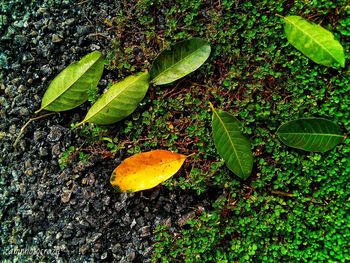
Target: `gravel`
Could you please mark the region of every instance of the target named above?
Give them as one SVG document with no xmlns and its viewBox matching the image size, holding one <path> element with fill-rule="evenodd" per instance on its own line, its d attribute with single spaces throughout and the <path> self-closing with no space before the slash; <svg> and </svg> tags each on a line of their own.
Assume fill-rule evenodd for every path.
<svg viewBox="0 0 350 263">
<path fill-rule="evenodd" d="M 75 1 L 35 1 L 11 0 L 1 5 L 0 30 L 0 163 L 1 245 L 0 256 L 3 260 L 32 262 L 36 261 L 53 262 L 96 262 L 150 262 L 154 240 L 153 232 L 156 226 L 161 223 L 172 227 L 184 224 L 187 219 L 195 217 L 195 207 L 210 205 L 202 196 L 198 201 L 193 193 L 171 192 L 162 186 L 144 193 L 128 194 L 117 193 L 109 184 L 110 168 L 120 164 L 120 159 L 107 159 L 97 158 L 88 164 L 79 163 L 72 169 L 59 170 L 58 157 L 71 145 L 81 145 L 81 140 L 70 128 L 70 124 L 82 118 L 85 112 L 80 109 L 54 115 L 36 121 L 28 125 L 15 150 L 12 146 L 21 128 L 40 106 L 41 98 L 51 80 L 65 67 L 75 60 L 94 50 L 107 50 L 111 44 L 107 37 L 95 37 L 95 32 L 104 33 L 103 18 L 117 14 L 119 10 L 118 1 L 83 1 L 79 4 L 74 4 Z M 37 253 L 17 253 L 21 249 L 33 250 Z M 107 76 L 100 82 L 106 84 L 111 76 Z M 114 37 L 113 32 L 107 32 L 110 39 Z"/>
</svg>

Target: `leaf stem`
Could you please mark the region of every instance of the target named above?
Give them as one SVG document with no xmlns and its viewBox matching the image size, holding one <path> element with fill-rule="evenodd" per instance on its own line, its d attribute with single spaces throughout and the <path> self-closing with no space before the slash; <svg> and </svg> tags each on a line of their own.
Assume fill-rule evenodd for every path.
<svg viewBox="0 0 350 263">
<path fill-rule="evenodd" d="M 193 154 L 189 154 L 188 156 L 185 157 L 188 158 L 193 156 L 197 153 L 191 153 Z"/>
<path fill-rule="evenodd" d="M 210 102 L 209 101 L 210 108 L 211 108 L 214 113 L 215 111 L 215 109 L 212 103 Z"/>
<path fill-rule="evenodd" d="M 24 124 L 20 130 L 20 131 L 13 145 L 14 148 L 16 148 L 16 146 L 18 143 L 25 130 L 30 123 L 36 120 L 37 120 L 53 115 L 57 113 L 55 112 L 51 113 L 48 113 L 37 117 L 31 118 Z M 41 110 L 40 108 L 39 112 Z"/>
<path fill-rule="evenodd" d="M 274 194 L 282 196 L 292 197 L 296 197 L 292 194 L 281 191 L 276 190 L 272 190 L 271 193 Z"/>
<path fill-rule="evenodd" d="M 278 14 L 274 14 L 277 16 L 283 19 L 284 19 L 284 16 Z"/>
<path fill-rule="evenodd" d="M 82 121 L 74 125 L 74 128 L 76 128 L 84 124 L 85 122 L 86 121 Z"/>
<path fill-rule="evenodd" d="M 40 112 L 43 108 L 42 108 L 38 109 L 38 110 L 34 112 L 36 114 Z"/>
</svg>

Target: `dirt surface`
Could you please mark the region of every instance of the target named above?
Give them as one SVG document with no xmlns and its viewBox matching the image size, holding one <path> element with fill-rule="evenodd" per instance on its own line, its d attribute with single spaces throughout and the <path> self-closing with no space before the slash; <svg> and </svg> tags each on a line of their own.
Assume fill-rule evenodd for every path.
<svg viewBox="0 0 350 263">
<path fill-rule="evenodd" d="M 163 187 L 137 194 L 119 194 L 109 185 L 109 179 L 112 169 L 119 164 L 123 156 L 107 159 L 97 155 L 86 164 L 79 163 L 62 171 L 58 164 L 58 157 L 71 145 L 80 145 L 84 143 L 70 127 L 71 123 L 81 120 L 84 116 L 87 106 L 65 113 L 61 113 L 30 123 L 14 150 L 13 143 L 21 128 L 40 106 L 41 99 L 49 83 L 59 72 L 73 61 L 94 50 L 108 50 L 114 33 L 105 31 L 103 19 L 119 12 L 118 1 L 83 1 L 77 4 L 66 1 L 26 1 L 16 0 L 1 4 L 0 91 L 0 126 L 1 238 L 1 258 L 10 261 L 17 259 L 24 262 L 43 260 L 47 262 L 65 261 L 76 262 L 104 261 L 127 262 L 150 262 L 154 240 L 153 230 L 160 222 L 177 228 L 188 217 L 209 206 L 209 197 L 216 198 L 221 192 L 214 189 L 198 200 L 193 193 L 170 191 Z M 114 79 L 113 72 L 105 72 L 99 85 L 103 88 L 109 78 Z M 135 35 L 129 34 L 130 41 L 138 41 L 132 39 Z"/>
</svg>

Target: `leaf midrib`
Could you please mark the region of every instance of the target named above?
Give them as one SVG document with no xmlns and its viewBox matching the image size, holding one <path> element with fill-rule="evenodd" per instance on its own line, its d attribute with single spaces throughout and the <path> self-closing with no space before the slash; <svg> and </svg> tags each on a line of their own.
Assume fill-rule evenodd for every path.
<svg viewBox="0 0 350 263">
<path fill-rule="evenodd" d="M 307 35 L 312 41 L 316 43 L 328 53 L 334 60 L 338 62 L 338 59 L 335 57 L 334 56 L 326 47 L 316 40 L 308 33 L 306 33 L 308 32 L 301 29 L 303 28 L 301 28 L 296 24 L 292 22 L 294 21 L 289 20 L 288 17 L 283 18 L 288 21 L 288 22 L 292 24 L 300 31 Z M 317 26 L 310 23 L 310 26 L 317 27 Z M 309 23 L 309 22 L 302 18 L 300 19 L 304 20 Z"/>
<path fill-rule="evenodd" d="M 61 93 L 46 105 L 47 106 L 42 107 L 42 109 L 43 109 L 49 106 L 50 105 L 59 98 L 65 94 L 63 93 L 65 93 L 81 79 L 86 73 L 88 71 L 100 60 L 101 56 L 100 56 L 96 61 L 81 74 L 80 77 L 79 77 L 70 85 L 64 89 L 62 93 Z"/>
<path fill-rule="evenodd" d="M 121 88 L 119 92 L 111 99 L 102 107 L 95 113 L 88 118 L 83 120 L 83 122 L 86 122 L 99 113 L 113 102 L 115 98 L 116 98 L 124 91 L 129 87 L 139 80 L 145 73 L 144 73 L 139 76 L 136 76 L 135 80 L 130 83 L 123 88 Z M 108 91 L 105 93 L 106 94 Z M 121 83 L 120 81 L 119 83 Z"/>
<path fill-rule="evenodd" d="M 180 63 L 186 60 L 191 56 L 200 51 L 201 51 L 201 50 L 205 45 L 205 44 L 203 45 L 199 48 L 197 49 L 193 52 L 186 56 L 182 59 L 177 62 L 170 67 L 165 70 L 159 74 L 158 75 L 158 76 L 153 79 L 152 82 L 155 83 L 157 79 L 158 79 L 165 74 L 170 70 L 177 66 Z"/>
<path fill-rule="evenodd" d="M 234 144 L 224 123 L 220 117 L 215 109 L 216 108 L 211 108 L 213 109 L 213 113 L 216 115 L 223 127 L 228 137 L 235 154 L 238 161 L 239 166 L 243 174 L 244 174 L 243 166 L 242 165 L 235 147 Z"/>
<path fill-rule="evenodd" d="M 278 134 L 283 135 L 292 135 L 290 134 L 297 135 L 306 135 L 321 136 L 337 137 L 346 137 L 343 135 L 335 134 L 331 134 L 315 133 L 317 134 L 313 133 L 288 133 L 278 132 Z"/>
</svg>

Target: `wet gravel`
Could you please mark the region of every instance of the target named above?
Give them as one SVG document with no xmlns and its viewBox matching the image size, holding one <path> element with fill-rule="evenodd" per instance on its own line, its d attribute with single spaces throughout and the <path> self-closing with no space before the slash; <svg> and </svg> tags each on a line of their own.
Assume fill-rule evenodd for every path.
<svg viewBox="0 0 350 263">
<path fill-rule="evenodd" d="M 59 156 L 71 145 L 82 143 L 78 135 L 70 129 L 70 124 L 83 118 L 84 112 L 80 109 L 58 114 L 34 122 L 27 127 L 15 150 L 12 145 L 20 129 L 39 107 L 41 99 L 49 83 L 57 73 L 73 61 L 94 50 L 107 50 L 110 45 L 109 38 L 117 37 L 110 31 L 108 37 L 97 37 L 96 33 L 104 33 L 103 18 L 109 18 L 119 10 L 118 1 L 82 1 L 76 5 L 71 1 L 37 1 L 11 0 L 1 4 L 0 29 L 0 178 L 1 259 L 11 260 L 18 259 L 28 262 L 43 260 L 47 262 L 88 262 L 92 261 L 121 262 L 150 262 L 154 240 L 154 228 L 159 224 L 175 227 L 181 227 L 187 219 L 195 217 L 199 207 L 206 207 L 210 205 L 202 196 L 199 201 L 193 193 L 173 192 L 161 187 L 143 193 L 127 194 L 118 193 L 109 185 L 110 167 L 114 167 L 120 163 L 120 158 L 112 159 L 95 158 L 91 163 L 60 170 L 58 163 Z M 23 248 L 35 251 L 35 253 L 23 252 Z M 107 83 L 108 76 L 103 76 L 102 82 Z"/>
</svg>

